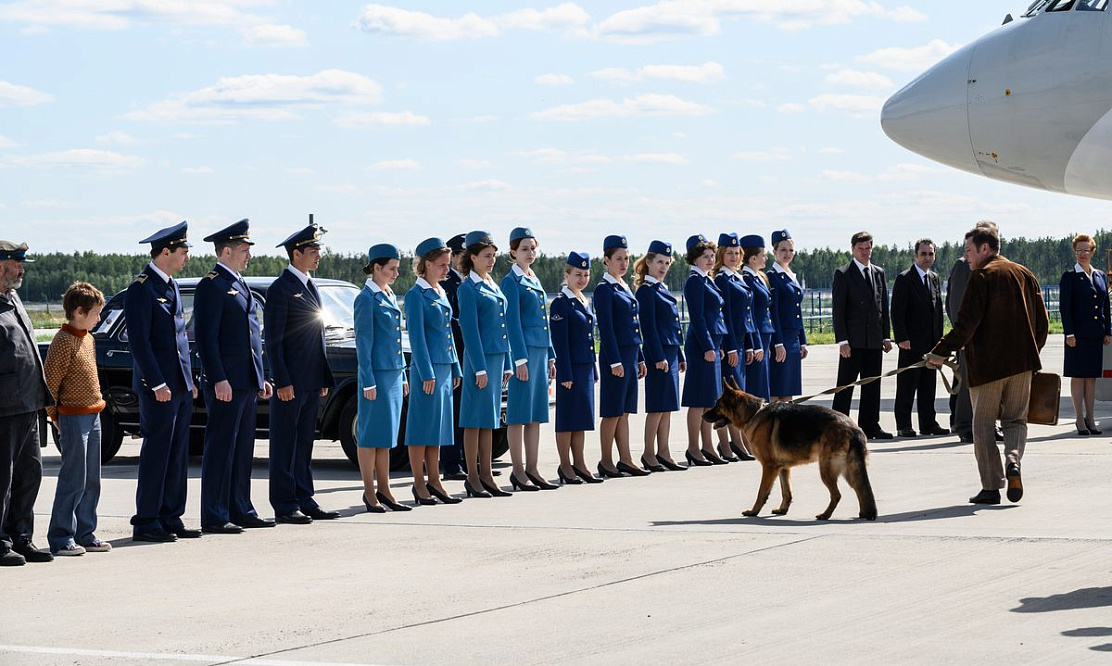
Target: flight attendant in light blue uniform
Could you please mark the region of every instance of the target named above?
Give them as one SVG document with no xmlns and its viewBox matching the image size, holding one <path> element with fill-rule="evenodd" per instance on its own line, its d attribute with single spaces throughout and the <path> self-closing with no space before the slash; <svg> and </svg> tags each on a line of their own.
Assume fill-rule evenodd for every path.
<svg viewBox="0 0 1112 666">
<path fill-rule="evenodd" d="M 599 359 L 601 371 L 600 402 L 600 424 L 601 460 L 597 468 L 602 477 L 619 478 L 625 473 L 635 476 L 643 476 L 649 473 L 633 465 L 630 453 L 628 415 L 637 412 L 638 382 L 647 373 L 641 346 L 642 340 L 638 315 L 638 302 L 624 279 L 630 264 L 627 241 L 624 236 L 612 235 L 604 239 L 604 262 L 607 271 L 594 290 L 593 305 L 597 318 L 600 341 Z M 612 447 L 616 440 L 620 461 L 614 465 Z"/>
<path fill-rule="evenodd" d="M 466 235 L 461 268 L 465 278 L 458 291 L 459 319 L 464 339 L 463 385 L 460 425 L 464 430 L 465 451 L 468 479 L 464 482 L 467 496 L 484 497 L 511 495 L 496 486 L 491 473 L 491 451 L 493 430 L 499 427 L 501 392 L 512 373 L 506 318 L 507 299 L 490 274 L 496 262 L 497 248 L 490 233 L 485 231 L 472 231 Z"/>
<path fill-rule="evenodd" d="M 701 466 L 727 463 L 712 452 L 712 425 L 702 419 L 703 414 L 715 404 L 722 390 L 722 341 L 727 331 L 723 313 L 724 299 L 710 276 L 715 261 L 716 245 L 700 234 L 689 237 L 686 244 L 687 250 L 685 258 L 692 269 L 684 285 L 685 303 L 689 313 L 689 323 L 685 344 L 685 350 L 689 363 L 680 404 L 689 408 L 687 416 L 688 449 L 685 455 L 690 465 Z"/>
<path fill-rule="evenodd" d="M 411 393 L 407 415 L 405 440 L 414 481 L 412 492 L 416 502 L 426 505 L 435 504 L 434 496 L 443 503 L 454 504 L 463 500 L 449 495 L 442 485 L 439 475 L 439 448 L 454 445 L 453 391 L 461 382 L 461 369 L 458 361 L 452 323 L 453 311 L 442 283 L 451 267 L 451 250 L 440 238 L 425 239 L 416 249 L 414 271 L 417 276 L 416 284 L 405 294 L 404 305 L 411 350 L 410 369 L 415 388 Z"/>
<path fill-rule="evenodd" d="M 566 285 L 550 305 L 550 325 L 556 357 L 556 407 L 555 430 L 560 463 L 558 474 L 561 482 L 572 485 L 603 482 L 590 473 L 584 455 L 585 431 L 594 431 L 595 406 L 594 389 L 598 378 L 594 342 L 594 318 L 581 291 L 590 283 L 590 257 L 585 253 L 570 252 L 564 270 Z"/>
<path fill-rule="evenodd" d="M 770 401 L 768 367 L 770 345 L 774 328 L 770 316 L 771 294 L 768 279 L 764 272 L 767 261 L 767 255 L 763 238 L 758 235 L 747 235 L 740 239 L 743 250 L 743 278 L 753 294 L 752 316 L 759 336 L 760 346 L 754 352 L 753 362 L 746 366 L 746 392 Z"/>
<path fill-rule="evenodd" d="M 673 462 L 669 449 L 670 414 L 679 410 L 679 373 L 686 370 L 686 358 L 682 349 L 683 337 L 676 297 L 670 292 L 663 281 L 673 261 L 673 249 L 671 243 L 655 240 L 650 243 L 647 253 L 636 262 L 634 267 L 636 296 L 642 321 L 643 352 L 646 359 L 647 373 L 645 381 L 645 407 L 647 413 L 645 427 L 645 450 L 641 457 L 642 467 L 651 472 L 687 469 Z"/>
<path fill-rule="evenodd" d="M 550 381 L 556 377 L 555 353 L 550 336 L 546 292 L 531 267 L 538 255 L 538 243 L 530 228 L 519 227 L 512 230 L 510 236 L 510 258 L 514 262 L 509 273 L 502 280 L 500 286 L 507 299 L 506 320 L 515 373 L 508 385 L 507 432 L 513 469 L 509 479 L 513 488 L 526 491 L 553 490 L 559 487 L 542 478 L 537 468 L 539 453 L 540 425 L 549 421 L 548 391 Z M 524 441 L 524 461 L 521 455 Z"/>
<path fill-rule="evenodd" d="M 398 504 L 390 492 L 390 451 L 397 443 L 403 402 L 408 392 L 402 343 L 402 312 L 390 286 L 398 277 L 400 257 L 398 249 L 391 244 L 376 244 L 368 250 L 368 264 L 363 269 L 368 278 L 354 302 L 355 336 L 360 393 L 357 430 L 358 461 L 364 486 L 363 501 L 368 512 L 383 513 L 385 505 L 396 511 L 409 511 L 411 507 Z"/>
<path fill-rule="evenodd" d="M 746 367 L 753 362 L 754 350 L 760 348 L 760 342 L 752 316 L 753 293 L 742 278 L 742 252 L 738 235 L 732 232 L 720 234 L 713 273 L 715 283 L 724 298 L 724 314 L 727 330 L 723 343 L 725 354 L 724 375 L 733 379 L 743 391 L 746 387 Z M 754 459 L 747 452 L 743 435 L 739 428 L 731 424 L 718 430 L 718 451 L 721 458 L 729 462 Z"/>
<path fill-rule="evenodd" d="M 775 262 L 768 272 L 771 295 L 770 317 L 774 328 L 771 344 L 771 361 L 769 365 L 769 389 L 772 401 L 790 401 L 793 397 L 802 393 L 801 361 L 807 357 L 807 340 L 802 318 L 802 304 L 804 291 L 789 268 L 795 252 L 793 238 L 786 229 L 772 232 L 771 243 Z"/>
</svg>

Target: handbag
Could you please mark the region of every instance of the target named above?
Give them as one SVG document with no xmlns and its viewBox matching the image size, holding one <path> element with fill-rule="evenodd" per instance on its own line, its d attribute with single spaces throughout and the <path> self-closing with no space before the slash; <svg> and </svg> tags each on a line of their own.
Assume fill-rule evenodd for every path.
<svg viewBox="0 0 1112 666">
<path fill-rule="evenodd" d="M 1061 389 L 1061 377 L 1056 374 L 1035 371 L 1032 379 L 1027 419 L 1028 423 L 1053 426 L 1058 424 Z"/>
</svg>

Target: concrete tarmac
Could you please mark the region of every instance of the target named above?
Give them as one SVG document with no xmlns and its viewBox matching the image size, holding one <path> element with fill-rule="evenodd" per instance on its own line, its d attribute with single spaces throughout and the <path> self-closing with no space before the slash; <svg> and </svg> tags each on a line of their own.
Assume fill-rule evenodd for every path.
<svg viewBox="0 0 1112 666">
<path fill-rule="evenodd" d="M 343 512 L 343 519 L 156 545 L 129 541 L 139 441 L 127 440 L 117 461 L 105 467 L 98 535 L 114 544 L 114 551 L 1 570 L 0 665 L 55 664 L 332 664 L 755 663 L 762 659 L 794 664 L 1107 663 L 1112 659 L 1112 483 L 1112 403 L 1097 403 L 1106 434 L 1080 439 L 1073 428 L 1067 378 L 1064 383 L 1061 426 L 1031 426 L 1023 468 L 1026 493 L 1021 503 L 986 507 L 966 503 L 980 489 L 971 447 L 950 436 L 872 442 L 869 469 L 881 517 L 875 522 L 858 521 L 856 497 L 842 481 L 844 498 L 829 523 L 814 520 L 828 500 L 814 465 L 794 470 L 795 504 L 784 518 L 767 513 L 780 499 L 776 488 L 762 518 L 741 517 L 755 497 L 760 467 L 742 463 L 560 489 L 377 515 L 363 512 L 359 477 L 335 443 L 319 442 L 314 465 L 320 504 Z M 804 367 L 806 393 L 834 385 L 836 348 L 815 346 Z M 36 507 L 37 543 L 43 547 L 59 461 L 55 448 L 44 450 L 46 475 Z M 268 517 L 265 440 L 257 443 L 253 500 Z M 199 459 L 190 468 L 188 526 L 198 526 Z M 550 424 L 542 437 L 542 468 L 554 479 L 557 461 Z M 1062 338 L 1055 335 L 1043 356 L 1047 371 L 1061 371 Z M 686 441 L 681 411 L 673 420 L 672 453 L 680 460 Z M 895 432 L 891 406 L 896 382 L 884 380 L 884 427 Z M 411 505 L 408 474 L 393 477 L 394 496 Z M 640 454 L 644 414 L 632 418 L 634 458 Z M 596 432 L 587 438 L 589 459 L 598 459 Z M 940 384 L 938 407 L 945 427 L 947 410 Z M 885 357 L 885 370 L 895 368 L 895 351 Z M 462 482 L 446 482 L 450 491 L 462 494 Z M 508 488 L 508 458 L 500 481 Z"/>
</svg>

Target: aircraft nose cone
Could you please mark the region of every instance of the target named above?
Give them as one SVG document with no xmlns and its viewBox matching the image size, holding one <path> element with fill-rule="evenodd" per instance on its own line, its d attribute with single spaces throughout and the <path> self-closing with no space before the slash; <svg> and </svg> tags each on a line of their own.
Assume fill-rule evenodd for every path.
<svg viewBox="0 0 1112 666">
<path fill-rule="evenodd" d="M 946 58 L 892 96 L 884 105 L 881 118 L 882 128 L 889 138 L 911 151 L 938 162 L 975 173 L 980 173 L 973 152 L 969 132 L 967 91 L 970 51 L 963 49 Z"/>
</svg>

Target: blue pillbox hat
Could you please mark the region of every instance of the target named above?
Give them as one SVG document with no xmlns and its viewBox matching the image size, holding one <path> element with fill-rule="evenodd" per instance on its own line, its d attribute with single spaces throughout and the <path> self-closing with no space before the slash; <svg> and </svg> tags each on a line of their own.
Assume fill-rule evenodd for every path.
<svg viewBox="0 0 1112 666">
<path fill-rule="evenodd" d="M 759 248 L 764 248 L 765 246 L 764 240 L 762 236 L 754 234 L 744 236 L 740 239 L 740 243 L 743 248 L 748 248 L 752 247 Z"/>
<path fill-rule="evenodd" d="M 792 239 L 792 237 L 788 230 L 784 229 L 782 230 L 774 231 L 771 235 L 771 246 L 775 248 L 778 243 L 782 241 Z"/>
<path fill-rule="evenodd" d="M 689 251 L 693 249 L 697 244 L 707 242 L 707 238 L 702 234 L 697 234 L 689 237 L 686 242 L 686 249 Z"/>
<path fill-rule="evenodd" d="M 577 268 L 586 269 L 590 269 L 590 256 L 586 253 L 573 252 L 569 253 L 566 261 L 567 265 Z"/>
<path fill-rule="evenodd" d="M 466 234 L 464 244 L 466 248 L 476 244 L 482 244 L 495 245 L 492 235 L 487 231 L 476 230 Z"/>
<path fill-rule="evenodd" d="M 417 247 L 415 252 L 417 257 L 423 257 L 436 250 L 443 249 L 450 249 L 448 245 L 438 237 L 431 237 L 421 242 Z"/>
<path fill-rule="evenodd" d="M 721 247 L 739 247 L 740 244 L 738 234 L 735 232 L 730 232 L 728 233 L 722 233 L 719 235 L 718 244 Z"/>
<path fill-rule="evenodd" d="M 526 227 L 518 227 L 511 230 L 509 239 L 510 243 L 520 239 L 535 238 L 535 236 L 530 228 Z"/>
<path fill-rule="evenodd" d="M 673 249 L 671 244 L 660 240 L 653 240 L 650 244 L 648 250 L 649 253 L 666 255 L 671 256 L 673 253 Z"/>
<path fill-rule="evenodd" d="M 616 248 L 628 248 L 628 243 L 626 237 L 622 235 L 609 235 L 604 238 L 603 245 L 603 251 Z"/>
<path fill-rule="evenodd" d="M 397 247 L 391 244 L 377 244 L 371 247 L 368 252 L 368 264 L 378 259 L 395 259 L 400 260 L 400 254 Z"/>
</svg>

